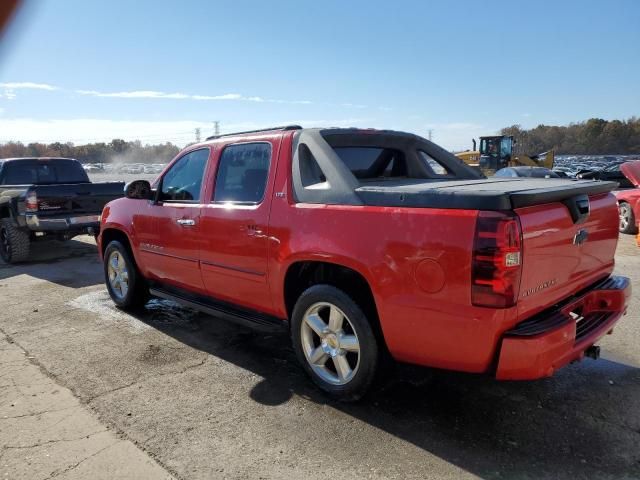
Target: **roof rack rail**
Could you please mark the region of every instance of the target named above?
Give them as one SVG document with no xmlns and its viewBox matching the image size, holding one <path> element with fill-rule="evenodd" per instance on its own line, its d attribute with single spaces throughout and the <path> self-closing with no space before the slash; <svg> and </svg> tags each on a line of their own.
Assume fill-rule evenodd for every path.
<svg viewBox="0 0 640 480">
<path fill-rule="evenodd" d="M 236 132 L 224 134 L 210 136 L 206 138 L 207 141 L 223 137 L 254 133 L 273 131 L 283 131 L 298 130 L 303 128 L 298 125 L 288 125 L 284 126 L 274 127 L 261 129 L 246 131 Z"/>
</svg>

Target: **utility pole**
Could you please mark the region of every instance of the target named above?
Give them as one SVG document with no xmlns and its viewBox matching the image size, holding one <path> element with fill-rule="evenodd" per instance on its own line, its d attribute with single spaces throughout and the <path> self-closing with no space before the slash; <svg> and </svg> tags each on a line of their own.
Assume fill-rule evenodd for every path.
<svg viewBox="0 0 640 480">
<path fill-rule="evenodd" d="M 214 135 L 217 136 L 220 134 L 220 130 L 219 127 L 220 123 L 219 121 L 215 121 L 213 122 L 214 128 Z"/>
<path fill-rule="evenodd" d="M 195 131 L 195 137 L 196 143 L 200 143 L 201 141 L 201 130 L 200 128 L 196 128 Z"/>
</svg>

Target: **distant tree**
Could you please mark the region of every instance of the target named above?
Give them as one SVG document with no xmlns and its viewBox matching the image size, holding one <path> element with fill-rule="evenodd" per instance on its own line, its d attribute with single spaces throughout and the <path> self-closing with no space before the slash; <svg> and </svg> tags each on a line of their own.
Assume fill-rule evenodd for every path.
<svg viewBox="0 0 640 480">
<path fill-rule="evenodd" d="M 640 119 L 636 116 L 624 121 L 618 120 L 607 121 L 599 118 L 591 118 L 585 122 L 573 123 L 567 126 L 551 126 L 541 125 L 525 131 L 520 125 L 514 125 L 502 129 L 501 133 L 505 135 L 513 135 L 517 142 L 516 151 L 520 153 L 534 154 L 553 149 L 559 154 L 633 154 L 640 153 Z"/>
<path fill-rule="evenodd" d="M 46 156 L 59 156 L 75 158 L 84 163 L 107 163 L 112 162 L 121 163 L 125 162 L 148 163 L 165 163 L 172 159 L 181 149 L 169 142 L 157 145 L 144 145 L 138 140 L 130 142 L 120 139 L 114 139 L 107 144 L 102 142 L 79 145 L 68 143 L 56 142 L 49 144 L 34 142 L 25 146 L 23 143 L 11 141 L 0 145 L 0 158 Z"/>
</svg>

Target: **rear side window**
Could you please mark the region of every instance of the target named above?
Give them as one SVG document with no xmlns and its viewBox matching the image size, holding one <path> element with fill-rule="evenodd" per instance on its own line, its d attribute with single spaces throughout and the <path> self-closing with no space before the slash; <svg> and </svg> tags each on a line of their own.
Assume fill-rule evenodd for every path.
<svg viewBox="0 0 640 480">
<path fill-rule="evenodd" d="M 261 202 L 264 196 L 271 158 L 271 143 L 248 143 L 246 144 L 230 145 L 225 148 L 220 156 L 214 191 L 213 202 L 231 202 L 256 204 Z"/>
<path fill-rule="evenodd" d="M 162 182 L 160 200 L 165 201 L 188 202 L 195 202 L 200 200 L 200 194 L 203 176 L 209 155 L 209 149 L 202 149 L 190 152 L 176 161 L 163 177 Z"/>
<path fill-rule="evenodd" d="M 446 166 L 425 152 L 419 149 L 418 153 L 419 157 L 423 160 L 434 176 L 446 176 L 452 173 Z"/>
<path fill-rule="evenodd" d="M 351 171 L 356 178 L 362 180 L 372 179 L 406 177 L 407 175 L 407 168 L 406 161 L 402 152 L 398 150 L 388 148 L 372 147 L 334 147 L 334 151 Z"/>
</svg>

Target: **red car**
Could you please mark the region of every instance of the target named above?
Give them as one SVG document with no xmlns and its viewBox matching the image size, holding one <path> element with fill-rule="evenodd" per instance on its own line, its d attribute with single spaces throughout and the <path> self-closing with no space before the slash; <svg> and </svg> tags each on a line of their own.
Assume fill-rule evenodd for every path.
<svg viewBox="0 0 640 480">
<path fill-rule="evenodd" d="M 640 161 L 633 161 L 622 164 L 620 168 L 622 172 L 629 180 L 633 184 L 635 188 L 616 191 L 615 194 L 618 200 L 620 224 L 619 228 L 621 233 L 632 234 L 638 233 L 638 223 L 640 220 Z"/>
<path fill-rule="evenodd" d="M 625 314 L 631 290 L 628 278 L 612 276 L 618 232 L 614 183 L 557 179 L 487 179 L 445 150 L 419 136 L 395 131 L 348 129 L 304 129 L 294 126 L 214 137 L 183 150 L 152 185 L 136 180 L 126 188 L 126 197 L 109 203 L 103 211 L 99 244 L 108 292 L 116 305 L 124 309 L 143 305 L 150 295 L 169 298 L 205 312 L 267 330 L 287 329 L 301 364 L 315 382 L 328 393 L 343 400 L 356 400 L 368 390 L 383 358 L 446 369 L 491 374 L 500 379 L 535 379 L 548 376 L 571 361 L 599 354 L 594 344 Z"/>
</svg>

